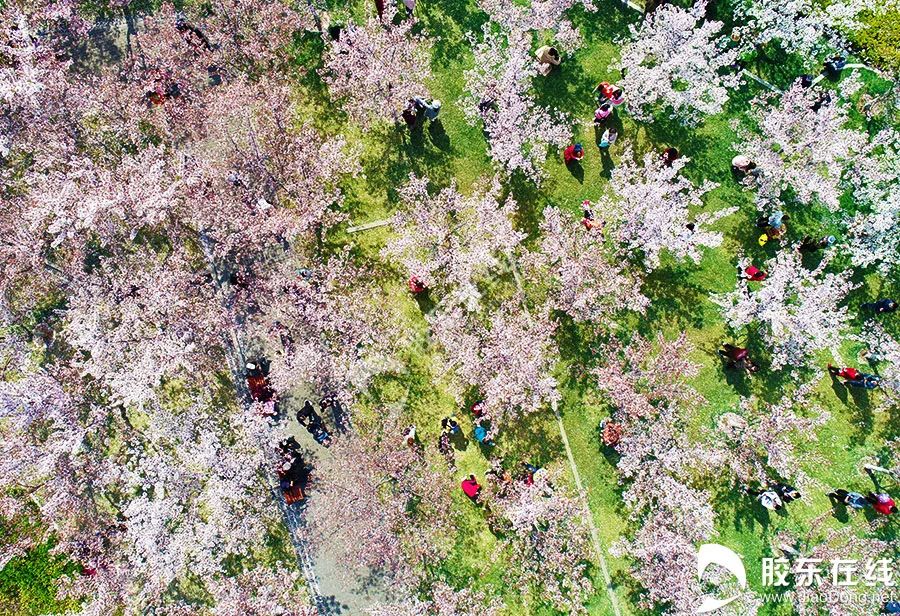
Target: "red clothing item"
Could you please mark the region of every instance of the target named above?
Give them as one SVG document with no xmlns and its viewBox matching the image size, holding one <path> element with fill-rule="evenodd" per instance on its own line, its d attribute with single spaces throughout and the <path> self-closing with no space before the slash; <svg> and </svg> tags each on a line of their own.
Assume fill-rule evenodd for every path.
<svg viewBox="0 0 900 616">
<path fill-rule="evenodd" d="M 872 505 L 875 511 L 883 515 L 890 515 L 895 506 L 895 502 L 888 494 L 876 494 L 876 502 Z"/>
<path fill-rule="evenodd" d="M 480 491 L 481 487 L 476 480 L 471 479 L 467 479 L 461 482 L 461 486 L 464 493 L 471 499 L 475 499 Z"/>
<path fill-rule="evenodd" d="M 614 94 L 615 88 L 613 85 L 608 82 L 601 82 L 597 88 L 601 96 L 607 99 L 612 99 Z"/>
<path fill-rule="evenodd" d="M 731 349 L 728 353 L 730 359 L 735 361 L 739 361 L 747 358 L 748 354 L 747 349 L 735 347 Z"/>
<path fill-rule="evenodd" d="M 745 269 L 745 273 L 749 280 L 756 281 L 763 281 L 767 277 L 766 273 L 751 265 Z"/>
<path fill-rule="evenodd" d="M 564 151 L 564 160 L 567 164 L 574 161 L 581 161 L 584 157 L 584 152 L 583 148 L 576 152 L 575 146 L 574 144 L 567 147 Z"/>
<path fill-rule="evenodd" d="M 274 397 L 274 393 L 271 388 L 266 377 L 261 375 L 247 376 L 247 385 L 252 398 L 258 402 L 268 402 Z"/>
<path fill-rule="evenodd" d="M 409 279 L 408 284 L 410 291 L 415 294 L 421 293 L 426 290 L 426 285 L 417 277 L 414 276 Z"/>
<path fill-rule="evenodd" d="M 859 375 L 860 374 L 858 370 L 852 367 L 846 367 L 837 372 L 837 376 L 844 378 L 848 380 L 856 380 Z"/>
</svg>

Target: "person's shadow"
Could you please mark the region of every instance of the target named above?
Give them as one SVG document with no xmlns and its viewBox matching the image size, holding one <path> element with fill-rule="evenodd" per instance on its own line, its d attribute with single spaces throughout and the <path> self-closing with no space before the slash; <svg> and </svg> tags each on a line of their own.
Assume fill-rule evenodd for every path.
<svg viewBox="0 0 900 616">
<path fill-rule="evenodd" d="M 574 161 L 565 164 L 570 173 L 580 184 L 584 184 L 584 179 L 585 173 L 584 169 L 580 162 Z"/>
<path fill-rule="evenodd" d="M 450 139 L 439 119 L 433 119 L 429 125 L 428 130 L 432 143 L 441 150 L 448 151 L 451 145 Z"/>
<path fill-rule="evenodd" d="M 832 384 L 832 388 L 839 400 L 845 405 L 847 405 L 848 399 L 847 387 L 842 383 L 836 375 L 829 373 L 831 380 Z"/>
<path fill-rule="evenodd" d="M 833 496 L 830 493 L 828 497 L 832 504 L 833 510 L 833 516 L 842 523 L 847 523 L 849 520 L 848 509 L 845 503 L 838 500 Z"/>
</svg>

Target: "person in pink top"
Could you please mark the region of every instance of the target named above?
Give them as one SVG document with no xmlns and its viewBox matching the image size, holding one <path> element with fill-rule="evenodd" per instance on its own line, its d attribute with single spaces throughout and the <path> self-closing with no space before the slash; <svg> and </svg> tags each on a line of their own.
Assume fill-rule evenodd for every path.
<svg viewBox="0 0 900 616">
<path fill-rule="evenodd" d="M 462 481 L 461 486 L 464 493 L 472 500 L 477 502 L 481 487 L 478 483 L 474 475 L 470 475 L 469 478 Z"/>
</svg>

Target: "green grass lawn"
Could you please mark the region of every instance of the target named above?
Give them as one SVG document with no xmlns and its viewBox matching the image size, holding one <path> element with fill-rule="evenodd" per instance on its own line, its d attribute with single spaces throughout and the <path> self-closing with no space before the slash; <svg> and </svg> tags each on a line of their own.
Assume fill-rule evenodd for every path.
<svg viewBox="0 0 900 616">
<path fill-rule="evenodd" d="M 717 224 L 726 237 L 720 249 L 708 251 L 699 265 L 666 263 L 649 277 L 645 289 L 652 302 L 645 319 L 623 321 L 621 329 L 650 334 L 661 330 L 671 338 L 685 331 L 694 348 L 692 359 L 702 366 L 692 384 L 707 400 L 691 420 L 694 432 L 713 427 L 719 415 L 735 408 L 743 394 L 771 401 L 792 394 L 781 378 L 762 373 L 749 380 L 726 375 L 715 351 L 723 341 L 745 340 L 746 332 L 729 332 L 709 296 L 735 288 L 735 259 L 739 249 L 758 260 L 773 256 L 776 245 L 757 246 L 753 195 L 735 183 L 729 166 L 736 138 L 730 121 L 747 115 L 751 98 L 764 91 L 752 80 L 734 96 L 725 113 L 689 130 L 669 120 L 640 125 L 621 113 L 620 143 L 611 151 L 614 164 L 621 154 L 621 142 L 630 142 L 638 154 L 673 145 L 693 160 L 684 171 L 695 183 L 707 179 L 720 184 L 705 200 L 709 210 L 736 205 L 741 210 Z M 397 206 L 396 189 L 411 172 L 428 176 L 438 187 L 454 181 L 466 192 L 478 178 L 494 175 L 481 130 L 467 125 L 457 102 L 463 94 L 463 72 L 471 66 L 472 55 L 464 33 L 478 31 L 485 18 L 472 0 L 446 3 L 420 2 L 416 15 L 434 43 L 432 95 L 444 102 L 441 119 L 445 135 L 424 133 L 412 138 L 392 127 L 363 135 L 365 176 L 349 183 L 347 209 L 353 225 L 383 219 Z M 844 486 L 866 491 L 868 481 L 860 472 L 860 459 L 880 452 L 885 439 L 897 435 L 896 411 L 873 413 L 874 404 L 845 394 L 824 377 L 816 391 L 816 403 L 832 415 L 813 441 L 797 443 L 802 469 L 824 488 L 791 505 L 789 515 L 768 517 L 754 509 L 752 502 L 719 486 L 717 540 L 744 554 L 748 564 L 772 553 L 774 534 L 783 529 L 801 531 L 830 506 L 823 489 Z M 575 177 L 555 154 L 544 165 L 549 176 L 539 188 L 515 178 L 508 184 L 520 207 L 519 226 L 533 234 L 542 208 L 552 204 L 578 213 L 582 199 L 595 199 L 607 191 L 611 168 L 602 165 L 590 121 L 595 101 L 590 91 L 599 81 L 615 79 L 614 64 L 620 38 L 638 15 L 609 0 L 593 15 L 574 8 L 573 20 L 584 32 L 585 46 L 565 58 L 560 70 L 534 83 L 538 100 L 562 110 L 578 123 L 576 138 L 587 145 L 583 177 Z M 568 352 L 558 370 L 563 398 L 560 407 L 576 463 L 584 480 L 591 512 L 606 548 L 629 528 L 611 455 L 601 449 L 597 431 L 600 420 L 610 412 L 583 370 L 591 365 L 591 353 L 581 331 L 566 328 Z M 451 582 L 502 589 L 502 564 L 490 559 L 497 542 L 488 529 L 482 513 L 461 497 L 455 500 L 460 533 L 443 573 Z M 459 411 L 451 395 L 438 391 L 447 375 L 429 374 L 435 348 L 414 350 L 411 372 L 400 379 L 409 393 L 411 415 L 425 441 L 437 440 L 439 418 Z M 509 460 L 527 459 L 546 465 L 566 464 L 556 423 L 549 411 L 504 434 L 495 453 Z M 637 613 L 636 600 L 640 591 L 626 573 L 630 563 L 607 555 L 616 591 L 625 614 Z M 807 233 L 839 233 L 834 221 L 817 212 L 795 217 L 790 235 L 795 241 Z M 388 301 L 409 317 L 410 327 L 425 329 L 425 322 L 404 290 L 402 277 L 395 273 Z M 351 240 L 363 254 L 374 257 L 391 232 L 381 228 L 341 238 Z M 472 445 L 458 454 L 457 481 L 471 472 L 482 475 L 489 461 Z M 310 72 L 301 86 L 310 101 L 311 119 L 328 103 L 318 78 Z M 799 63 L 782 62 L 760 73 L 781 87 L 789 84 Z M 851 298 L 851 305 L 894 285 L 869 275 L 865 286 Z M 613 614 L 597 570 L 597 593 L 588 606 L 591 614 Z M 527 599 L 507 595 L 511 615 L 537 609 Z M 865 521 L 861 515 L 849 521 L 830 519 L 829 527 L 853 524 L 862 529 Z M 759 568 L 748 565 L 751 587 L 760 588 Z M 347 130 L 329 109 L 331 131 Z M 357 18 L 365 13 L 364 3 L 353 3 L 350 10 Z M 849 344 L 842 351 L 849 362 L 855 359 L 855 349 Z M 765 607 L 763 613 L 783 613 L 786 608 Z M 876 91 L 885 85 L 871 80 L 869 85 Z"/>
</svg>

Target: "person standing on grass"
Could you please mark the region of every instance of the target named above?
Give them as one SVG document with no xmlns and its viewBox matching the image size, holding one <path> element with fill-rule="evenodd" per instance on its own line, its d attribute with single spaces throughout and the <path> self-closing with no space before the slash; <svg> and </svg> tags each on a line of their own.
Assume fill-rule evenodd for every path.
<svg viewBox="0 0 900 616">
<path fill-rule="evenodd" d="M 613 112 L 613 108 L 611 104 L 607 102 L 604 102 L 595 110 L 594 115 L 594 121 L 595 125 L 600 125 L 604 124 L 609 117 Z"/>
<path fill-rule="evenodd" d="M 828 363 L 827 369 L 830 374 L 836 377 L 842 378 L 846 380 L 854 380 L 860 377 L 861 373 L 855 368 L 851 367 L 838 368 Z"/>
<path fill-rule="evenodd" d="M 852 379 L 845 381 L 845 385 L 853 388 L 871 390 L 878 388 L 880 386 L 881 382 L 880 378 L 875 375 L 864 373 L 860 373 L 856 379 Z"/>
<path fill-rule="evenodd" d="M 663 151 L 662 155 L 662 159 L 663 165 L 667 167 L 671 167 L 675 161 L 679 159 L 681 155 L 676 147 L 668 147 Z"/>
<path fill-rule="evenodd" d="M 767 273 L 763 271 L 752 265 L 748 265 L 743 272 L 743 277 L 750 281 L 760 282 L 765 280 L 767 276 Z"/>
<path fill-rule="evenodd" d="M 871 504 L 863 494 L 855 492 L 851 492 L 843 489 L 838 489 L 833 492 L 827 493 L 828 497 L 852 508 L 859 510 L 864 509 Z"/>
<path fill-rule="evenodd" d="M 609 147 L 614 144 L 617 139 L 618 135 L 617 130 L 613 127 L 609 127 L 603 134 L 600 141 L 599 146 L 602 150 L 608 150 Z"/>
<path fill-rule="evenodd" d="M 566 165 L 581 161 L 584 157 L 584 149 L 581 143 L 576 143 L 567 147 L 564 151 L 564 161 Z"/>
<path fill-rule="evenodd" d="M 772 489 L 768 488 L 764 490 L 748 488 L 746 488 L 746 492 L 750 495 L 755 497 L 766 509 L 777 511 L 784 507 L 784 504 L 776 491 Z"/>
<path fill-rule="evenodd" d="M 867 500 L 873 507 L 876 512 L 882 515 L 890 515 L 898 512 L 898 509 L 893 499 L 887 493 L 880 493 L 876 494 L 871 492 L 867 496 Z"/>
<path fill-rule="evenodd" d="M 454 417 L 446 417 L 441 420 L 441 424 L 443 431 L 449 435 L 456 435 L 461 431 L 461 427 Z"/>
<path fill-rule="evenodd" d="M 897 311 L 898 305 L 895 300 L 888 298 L 884 298 L 876 301 L 876 302 L 865 303 L 860 307 L 864 310 L 871 311 L 876 314 L 891 313 Z"/>
</svg>

